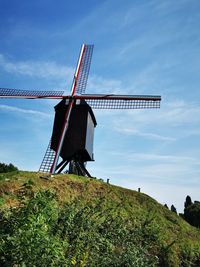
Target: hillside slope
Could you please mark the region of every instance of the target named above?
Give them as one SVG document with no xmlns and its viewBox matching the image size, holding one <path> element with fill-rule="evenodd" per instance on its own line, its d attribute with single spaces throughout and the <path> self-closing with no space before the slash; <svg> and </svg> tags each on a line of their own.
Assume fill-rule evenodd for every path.
<svg viewBox="0 0 200 267">
<path fill-rule="evenodd" d="M 120 263 L 109 263 L 109 255 L 106 263 L 103 263 L 103 256 L 99 262 L 99 266 L 177 266 L 200 266 L 200 231 L 190 225 L 181 218 L 164 207 L 156 201 L 147 195 L 123 188 L 107 184 L 96 179 L 91 179 L 80 177 L 73 175 L 58 175 L 48 180 L 40 178 L 41 174 L 30 172 L 20 172 L 0 174 L 0 208 L 3 214 L 13 210 L 13 208 L 20 209 L 39 192 L 48 190 L 54 192 L 58 209 L 63 209 L 68 202 L 72 206 L 78 200 L 80 209 L 89 211 L 87 221 L 95 217 L 97 213 L 100 214 L 98 222 L 91 221 L 91 225 L 98 225 L 96 232 L 100 230 L 105 225 L 107 218 L 112 218 L 109 224 L 114 225 L 112 221 L 118 221 L 118 234 L 120 237 L 120 226 L 122 229 L 126 225 L 126 231 L 130 237 L 134 229 L 137 229 L 138 236 L 134 231 L 134 235 L 138 241 L 131 240 L 127 240 L 126 244 L 119 248 L 120 240 L 117 241 L 114 231 L 111 237 L 108 231 L 103 234 L 107 237 L 106 242 L 112 240 L 110 251 L 116 255 L 120 255 L 121 251 L 126 251 L 132 241 L 136 246 L 147 247 L 146 254 L 149 258 L 154 258 L 154 261 L 145 265 L 133 263 L 133 255 L 129 253 L 120 257 L 132 257 L 131 262 L 125 261 L 122 265 L 122 258 Z M 53 264 L 49 266 L 97 266 L 97 263 L 93 265 L 89 262 L 89 258 L 94 257 L 88 251 L 92 250 L 88 248 L 87 253 L 71 257 L 70 265 Z M 110 231 L 111 233 L 115 229 L 113 225 Z M 124 235 L 124 241 L 128 236 Z M 102 244 L 105 246 L 105 239 Z M 56 223 L 62 219 L 57 219 Z M 98 235 L 98 240 L 102 236 Z M 12 264 L 4 266 L 14 266 Z M 80 262 L 78 260 L 79 256 Z"/>
</svg>

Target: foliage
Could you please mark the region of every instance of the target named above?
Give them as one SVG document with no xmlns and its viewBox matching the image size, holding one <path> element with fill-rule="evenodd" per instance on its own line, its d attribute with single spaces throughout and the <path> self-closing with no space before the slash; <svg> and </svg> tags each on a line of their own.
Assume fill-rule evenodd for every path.
<svg viewBox="0 0 200 267">
<path fill-rule="evenodd" d="M 184 205 L 185 209 L 186 208 L 193 204 L 190 196 L 188 195 L 187 195 Z"/>
<path fill-rule="evenodd" d="M 157 231 L 152 232 L 152 226 L 150 221 L 134 226 L 132 222 L 128 220 L 125 222 L 122 214 L 113 212 L 116 207 L 112 207 L 104 209 L 104 204 L 103 199 L 94 204 L 83 205 L 79 200 L 74 200 L 71 204 L 67 204 L 62 208 L 58 209 L 56 198 L 53 193 L 48 191 L 37 193 L 30 201 L 26 202 L 22 208 L 13 209 L 3 214 L 0 223 L 0 235 L 1 243 L 0 250 L 1 254 L 0 261 L 0 266 L 102 266 L 156 266 L 158 262 L 158 258 L 153 253 L 153 245 L 156 245 L 157 235 Z"/>
<path fill-rule="evenodd" d="M 174 205 L 171 205 L 171 211 L 177 214 L 177 211 Z"/>
<path fill-rule="evenodd" d="M 151 253 L 152 245 L 157 238 L 157 232 L 153 234 L 150 230 L 150 221 L 147 225 L 146 221 L 141 224 L 134 225 L 130 220 L 125 220 L 119 206 L 105 207 L 103 199 L 94 204 L 87 203 L 87 205 L 80 206 L 79 200 L 70 205 L 68 205 L 63 209 L 58 229 L 62 229 L 62 236 L 67 239 L 70 245 L 70 249 L 68 253 L 73 261 L 80 266 L 83 261 L 89 266 L 146 266 L 156 266 L 157 260 L 157 257 Z M 152 243 L 147 241 L 152 241 Z"/>
<path fill-rule="evenodd" d="M 55 226 L 58 217 L 58 213 L 54 199 L 54 195 L 49 192 L 39 193 L 27 203 L 26 202 L 24 208 L 13 209 L 3 215 L 0 222 L 0 232 L 1 244 L 0 251 L 1 253 L 0 266 L 60 266 L 65 259 L 64 254 L 63 247 L 67 245 L 65 241 L 60 240 L 58 236 L 51 233 L 51 229 Z"/>
<path fill-rule="evenodd" d="M 187 222 L 193 226 L 198 227 L 200 227 L 200 202 L 195 200 L 193 204 L 192 200 L 190 196 L 187 196 L 184 205 L 185 206 L 184 213 L 184 218 Z"/>
<path fill-rule="evenodd" d="M 4 163 L 0 163 L 0 173 L 5 173 L 19 170 L 16 168 L 18 167 L 16 167 L 12 164 L 11 163 L 8 165 Z"/>
<path fill-rule="evenodd" d="M 198 202 L 192 204 L 191 205 L 186 208 L 185 208 L 184 212 L 184 216 L 185 220 L 193 226 L 198 227 L 200 227 L 200 203 Z"/>
</svg>

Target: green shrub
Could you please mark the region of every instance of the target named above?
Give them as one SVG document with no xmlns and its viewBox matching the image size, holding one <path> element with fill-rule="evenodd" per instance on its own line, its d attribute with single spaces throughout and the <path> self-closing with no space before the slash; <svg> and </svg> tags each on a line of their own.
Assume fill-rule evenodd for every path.
<svg viewBox="0 0 200 267">
<path fill-rule="evenodd" d="M 14 209 L 4 215 L 0 222 L 0 231 L 1 245 L 0 249 L 1 255 L 0 262 L 0 266 L 64 266 L 65 258 L 64 247 L 68 245 L 64 240 L 60 240 L 59 236 L 51 234 L 52 229 L 56 224 L 58 216 L 58 209 L 52 193 L 48 192 L 40 192 L 26 204 L 23 208 Z"/>
<path fill-rule="evenodd" d="M 38 193 L 29 201 L 25 202 L 23 207 L 10 210 L 2 215 L 0 222 L 0 266 L 137 266 L 156 266 L 158 259 L 151 253 L 152 247 L 148 242 L 152 237 L 146 226 L 139 225 L 135 228 L 130 221 L 124 221 L 122 214 L 114 212 L 116 207 L 106 208 L 102 200 L 94 204 L 84 204 L 78 200 L 59 208 L 54 194 L 48 191 Z"/>
</svg>

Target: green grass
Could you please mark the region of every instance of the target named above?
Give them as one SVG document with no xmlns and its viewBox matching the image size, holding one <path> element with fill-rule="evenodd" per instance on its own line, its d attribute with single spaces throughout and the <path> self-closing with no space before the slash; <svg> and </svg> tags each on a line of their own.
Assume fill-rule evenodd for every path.
<svg viewBox="0 0 200 267">
<path fill-rule="evenodd" d="M 103 201 L 102 207 L 105 217 L 107 212 L 115 213 L 119 212 L 123 219 L 124 223 L 129 220 L 136 228 L 142 226 L 146 229 L 148 229 L 148 233 L 152 233 L 152 236 L 156 236 L 156 241 L 151 241 L 159 246 L 159 253 L 162 253 L 163 263 L 161 258 L 159 266 L 199 266 L 200 256 L 200 233 L 199 229 L 192 227 L 180 217 L 175 214 L 164 207 L 148 195 L 105 183 L 97 179 L 93 179 L 85 178 L 73 175 L 58 175 L 51 178 L 49 180 L 40 178 L 41 174 L 33 172 L 26 172 L 18 171 L 10 173 L 0 174 L 0 210 L 6 211 L 12 208 L 21 206 L 24 201 L 32 198 L 37 192 L 41 191 L 49 190 L 55 193 L 59 207 L 64 207 L 66 203 L 73 203 L 74 200 L 79 199 L 83 206 L 91 205 L 99 200 Z M 156 246 L 152 245 L 152 251 L 157 250 Z"/>
</svg>

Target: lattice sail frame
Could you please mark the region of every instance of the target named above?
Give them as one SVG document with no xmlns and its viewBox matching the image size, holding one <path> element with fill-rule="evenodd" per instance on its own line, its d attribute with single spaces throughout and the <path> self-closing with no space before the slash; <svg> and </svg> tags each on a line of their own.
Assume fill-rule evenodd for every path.
<svg viewBox="0 0 200 267">
<path fill-rule="evenodd" d="M 123 95 L 106 95 L 108 94 L 102 95 L 96 94 L 90 95 L 85 95 L 83 94 L 79 96 L 75 95 L 74 97 L 70 96 L 63 96 L 64 91 L 40 91 L 12 89 L 4 88 L 0 88 L 0 98 L 10 98 L 41 99 L 72 99 L 72 98 L 76 101 L 83 99 L 94 109 L 135 109 L 156 108 L 160 108 L 160 104 L 161 98 L 160 96 L 155 96 Z"/>
<path fill-rule="evenodd" d="M 76 86 L 76 93 L 79 94 L 84 94 L 86 89 L 88 77 L 90 69 L 91 62 L 93 51 L 94 45 L 85 45 L 84 49 L 83 53 L 84 52 L 82 60 L 81 65 L 78 76 L 78 78 Z"/>
<path fill-rule="evenodd" d="M 27 98 L 31 99 L 44 98 L 61 98 L 64 93 L 64 91 L 49 91 L 31 90 L 11 89 L 9 88 L 0 88 L 0 98 Z"/>
<path fill-rule="evenodd" d="M 144 96 L 124 95 L 83 95 L 79 97 L 76 98 L 79 99 L 85 99 L 88 104 L 94 109 L 137 109 L 160 108 L 160 104 L 161 98 L 160 96 Z"/>
</svg>

